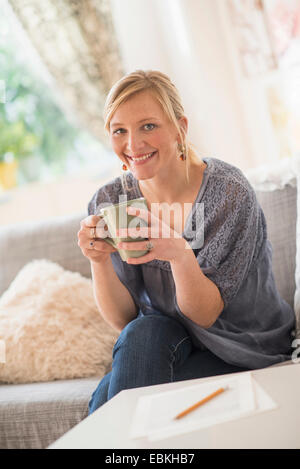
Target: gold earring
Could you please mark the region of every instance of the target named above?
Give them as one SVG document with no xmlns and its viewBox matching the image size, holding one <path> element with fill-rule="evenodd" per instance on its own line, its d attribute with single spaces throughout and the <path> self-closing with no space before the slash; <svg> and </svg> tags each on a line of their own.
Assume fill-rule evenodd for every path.
<svg viewBox="0 0 300 469">
<path fill-rule="evenodd" d="M 129 170 L 128 169 L 126 165 L 124 163 L 122 166 L 122 170 L 125 171 Z"/>
<path fill-rule="evenodd" d="M 186 160 L 186 147 L 182 144 L 178 144 L 178 149 L 180 153 L 180 154 L 179 158 L 183 161 Z"/>
</svg>

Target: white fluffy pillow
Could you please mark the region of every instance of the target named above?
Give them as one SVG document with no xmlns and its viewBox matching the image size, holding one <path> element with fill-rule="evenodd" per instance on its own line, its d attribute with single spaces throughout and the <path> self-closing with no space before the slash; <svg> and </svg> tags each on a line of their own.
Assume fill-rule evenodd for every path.
<svg viewBox="0 0 300 469">
<path fill-rule="evenodd" d="M 251 184 L 256 190 L 263 191 L 271 191 L 284 188 L 288 184 L 294 187 L 296 186 L 296 175 L 295 166 L 297 163 L 297 158 L 286 158 L 281 160 L 271 163 L 263 165 L 259 165 L 258 167 L 250 169 L 243 172 Z"/>
<path fill-rule="evenodd" d="M 96 307 L 91 280 L 83 277 L 78 273 L 67 271 L 57 264 L 46 260 L 34 260 L 23 267 L 9 287 L 0 299 L 0 341 L 4 340 L 6 352 L 5 363 L 0 363 L 0 382 L 19 383 L 56 380 L 96 376 L 102 377 L 110 368 L 112 356 L 112 349 L 118 335 L 101 317 Z"/>
</svg>

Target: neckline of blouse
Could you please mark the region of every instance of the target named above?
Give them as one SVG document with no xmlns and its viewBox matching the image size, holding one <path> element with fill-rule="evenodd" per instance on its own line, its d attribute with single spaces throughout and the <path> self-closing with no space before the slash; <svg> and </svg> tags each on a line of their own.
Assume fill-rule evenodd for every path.
<svg viewBox="0 0 300 469">
<path fill-rule="evenodd" d="M 203 178 L 196 197 L 193 203 L 192 208 L 186 221 L 185 224 L 183 232 L 182 231 L 181 236 L 185 236 L 188 230 L 188 228 L 195 212 L 196 207 L 196 203 L 200 203 L 204 193 L 209 177 L 211 171 L 212 163 L 213 163 L 211 158 L 207 157 L 203 157 L 202 159 L 207 165 L 203 173 Z M 139 187 L 138 180 L 132 175 L 135 192 L 137 196 L 137 198 L 143 197 Z"/>
</svg>

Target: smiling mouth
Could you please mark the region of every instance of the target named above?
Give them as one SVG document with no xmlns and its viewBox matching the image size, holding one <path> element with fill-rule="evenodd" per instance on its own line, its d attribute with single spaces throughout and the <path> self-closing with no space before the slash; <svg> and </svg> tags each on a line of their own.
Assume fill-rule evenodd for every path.
<svg viewBox="0 0 300 469">
<path fill-rule="evenodd" d="M 158 151 L 154 151 L 154 152 L 149 153 L 142 156 L 136 157 L 132 157 L 128 155 L 125 154 L 125 155 L 132 163 L 136 165 L 137 164 L 142 164 L 151 159 L 157 152 Z"/>
</svg>

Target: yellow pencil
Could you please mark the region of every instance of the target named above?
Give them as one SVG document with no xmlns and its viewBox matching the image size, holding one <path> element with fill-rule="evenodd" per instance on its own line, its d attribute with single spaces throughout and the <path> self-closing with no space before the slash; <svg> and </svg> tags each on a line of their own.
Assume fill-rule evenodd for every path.
<svg viewBox="0 0 300 469">
<path fill-rule="evenodd" d="M 226 387 L 221 387 L 204 398 L 188 408 L 183 411 L 173 418 L 175 419 L 179 419 L 183 417 L 191 412 L 197 408 L 210 400 L 223 392 L 227 389 L 229 389 Z"/>
</svg>

